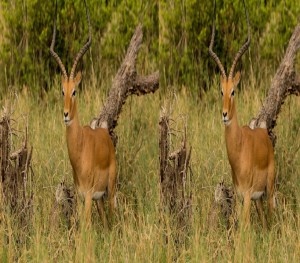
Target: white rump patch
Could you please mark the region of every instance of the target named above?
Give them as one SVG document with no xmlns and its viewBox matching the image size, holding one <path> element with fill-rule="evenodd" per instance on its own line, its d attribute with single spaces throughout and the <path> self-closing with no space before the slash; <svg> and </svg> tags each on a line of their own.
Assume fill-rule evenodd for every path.
<svg viewBox="0 0 300 263">
<path fill-rule="evenodd" d="M 95 119 L 93 120 L 92 120 L 91 124 L 90 122 L 90 127 L 94 130 L 96 127 L 96 121 Z"/>
<path fill-rule="evenodd" d="M 97 119 L 93 119 L 90 124 L 90 126 L 92 129 L 96 129 L 97 128 L 96 123 L 97 125 Z M 100 128 L 108 129 L 108 125 L 107 121 L 105 121 L 100 124 Z"/>
<path fill-rule="evenodd" d="M 105 193 L 105 191 L 102 191 L 98 192 L 94 192 L 93 195 L 92 199 L 95 200 L 100 200 Z"/>
<path fill-rule="evenodd" d="M 264 193 L 264 191 L 259 191 L 261 192 L 253 192 L 251 196 L 251 199 L 254 200 L 258 200 L 260 197 L 261 199 L 261 197 Z"/>
<path fill-rule="evenodd" d="M 249 125 L 248 125 L 251 130 L 252 128 L 252 130 L 256 128 L 255 126 L 256 120 L 254 117 L 249 123 Z M 260 121 L 262 122 L 258 123 L 258 128 L 267 129 L 267 125 L 266 121 Z"/>
<path fill-rule="evenodd" d="M 101 123 L 100 126 L 101 128 L 108 129 L 108 125 L 107 121 L 105 121 Z"/>
<path fill-rule="evenodd" d="M 267 125 L 266 121 L 262 121 L 261 123 L 260 121 L 259 127 L 265 129 L 267 129 Z"/>
<path fill-rule="evenodd" d="M 249 128 L 253 130 L 255 127 L 255 125 L 256 119 L 254 118 L 252 119 L 251 120 L 248 126 L 249 126 Z"/>
</svg>

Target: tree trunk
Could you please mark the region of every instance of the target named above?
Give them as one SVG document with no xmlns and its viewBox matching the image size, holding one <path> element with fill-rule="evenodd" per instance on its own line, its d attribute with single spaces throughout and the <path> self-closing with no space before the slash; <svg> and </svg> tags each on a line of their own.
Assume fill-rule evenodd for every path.
<svg viewBox="0 0 300 263">
<path fill-rule="evenodd" d="M 22 147 L 12 153 L 11 150 L 13 148 L 12 143 L 13 142 L 12 137 L 14 130 L 11 125 L 11 118 L 10 114 L 5 109 L 0 121 L 0 174 L 1 197 L 3 198 L 4 203 L 9 210 L 15 217 L 20 225 L 25 229 L 31 225 L 30 221 L 32 214 L 32 201 L 33 195 L 31 187 L 33 184 L 33 179 L 31 167 L 32 147 L 28 147 L 27 133 L 27 129 L 26 127 L 25 135 Z"/>
<path fill-rule="evenodd" d="M 115 147 L 117 143 L 117 137 L 114 132 L 115 127 L 117 126 L 117 122 L 123 106 L 128 96 L 133 94 L 138 95 L 144 95 L 150 93 L 154 93 L 159 87 L 159 70 L 147 76 L 141 76 L 136 73 L 136 62 L 139 49 L 142 42 L 143 34 L 142 29 L 142 25 L 138 25 L 132 38 L 125 57 L 112 83 L 112 86 L 110 90 L 109 95 L 98 117 L 93 119 L 91 123 L 91 128 L 101 127 L 108 128 L 113 140 Z"/>
<path fill-rule="evenodd" d="M 273 131 L 273 130 L 276 125 L 277 118 L 280 112 L 281 107 L 285 100 L 287 96 L 293 94 L 299 96 L 300 92 L 300 79 L 297 75 L 295 71 L 295 59 L 297 52 L 300 47 L 300 23 L 296 27 L 290 40 L 284 56 L 275 75 L 272 80 L 268 95 L 265 100 L 262 107 L 259 112 L 256 118 L 252 119 L 249 125 L 251 128 L 260 127 L 266 127 L 268 131 L 274 147 L 275 146 L 276 140 L 276 136 Z"/>
<path fill-rule="evenodd" d="M 191 155 L 191 149 L 187 148 L 186 129 L 185 127 L 184 136 L 181 143 L 181 147 L 172 153 L 170 153 L 170 137 L 172 133 L 170 126 L 170 118 L 168 113 L 163 110 L 161 114 L 159 125 L 160 125 L 160 138 L 159 142 L 160 154 L 160 165 L 161 207 L 164 215 L 168 215 L 170 221 L 170 225 L 172 229 L 172 238 L 176 245 L 182 244 L 188 232 L 188 228 L 190 224 L 190 220 L 192 212 L 191 206 L 192 200 L 192 196 L 191 189 L 187 188 L 190 184 L 191 178 L 190 166 L 189 163 Z M 166 236 L 167 243 L 169 238 L 170 237 Z"/>
</svg>

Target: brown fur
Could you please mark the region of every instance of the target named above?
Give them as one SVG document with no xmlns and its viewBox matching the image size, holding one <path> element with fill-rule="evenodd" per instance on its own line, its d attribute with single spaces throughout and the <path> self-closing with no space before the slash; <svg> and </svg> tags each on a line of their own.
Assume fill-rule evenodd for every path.
<svg viewBox="0 0 300 263">
<path fill-rule="evenodd" d="M 74 80 L 67 80 L 63 79 L 62 83 L 64 95 L 64 116 L 69 116 L 70 123 L 67 122 L 66 133 L 68 152 L 73 171 L 74 182 L 78 192 L 84 195 L 85 201 L 85 216 L 88 224 L 90 223 L 92 199 L 94 192 L 104 192 L 108 189 L 108 196 L 110 204 L 110 215 L 112 218 L 115 205 L 115 200 L 116 166 L 115 150 L 111 139 L 107 129 L 99 128 L 94 130 L 88 126 L 81 127 L 79 122 L 76 99 L 72 94 L 76 87 L 80 83 L 81 77 L 81 73 L 79 72 Z M 97 208 L 105 227 L 107 227 L 107 222 L 104 209 L 103 198 L 102 196 L 97 202 Z"/>
<path fill-rule="evenodd" d="M 238 194 L 244 198 L 244 218 L 247 225 L 250 220 L 250 202 L 252 194 L 256 192 L 267 192 L 268 200 L 268 210 L 270 217 L 275 206 L 274 201 L 274 182 L 275 178 L 274 169 L 274 150 L 266 129 L 258 128 L 252 130 L 247 126 L 239 127 L 238 123 L 236 110 L 233 96 L 231 94 L 235 87 L 239 82 L 240 74 L 238 71 L 233 79 L 227 79 L 221 78 L 221 86 L 223 94 L 223 119 L 228 116 L 229 125 L 225 125 L 225 136 L 227 152 L 230 165 L 232 169 L 232 177 L 235 188 Z M 266 222 L 263 211 L 262 202 L 262 196 L 256 202 L 257 211 L 264 227 L 266 226 Z"/>
</svg>

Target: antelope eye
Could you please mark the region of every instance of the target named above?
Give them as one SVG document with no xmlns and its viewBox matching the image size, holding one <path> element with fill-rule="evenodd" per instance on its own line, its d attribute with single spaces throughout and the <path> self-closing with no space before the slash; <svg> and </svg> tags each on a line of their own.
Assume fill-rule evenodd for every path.
<svg viewBox="0 0 300 263">
<path fill-rule="evenodd" d="M 234 96 L 235 95 L 235 91 L 234 90 L 231 92 L 231 96 Z"/>
<path fill-rule="evenodd" d="M 76 90 L 74 90 L 72 94 L 72 96 L 75 96 L 76 94 Z"/>
<path fill-rule="evenodd" d="M 64 97 L 64 90 L 62 90 L 62 94 Z"/>
<path fill-rule="evenodd" d="M 221 91 L 221 95 L 223 96 L 223 91 Z"/>
</svg>

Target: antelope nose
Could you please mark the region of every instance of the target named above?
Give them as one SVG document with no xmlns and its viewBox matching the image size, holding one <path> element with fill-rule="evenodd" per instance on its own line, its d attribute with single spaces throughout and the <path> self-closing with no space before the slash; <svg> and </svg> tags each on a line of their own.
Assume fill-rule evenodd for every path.
<svg viewBox="0 0 300 263">
<path fill-rule="evenodd" d="M 68 112 L 64 112 L 64 117 L 67 117 L 68 116 Z"/>
<path fill-rule="evenodd" d="M 224 118 L 225 117 L 227 116 L 227 112 L 224 112 L 222 113 Z"/>
</svg>

